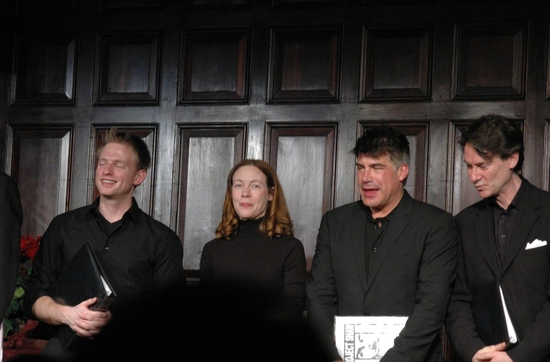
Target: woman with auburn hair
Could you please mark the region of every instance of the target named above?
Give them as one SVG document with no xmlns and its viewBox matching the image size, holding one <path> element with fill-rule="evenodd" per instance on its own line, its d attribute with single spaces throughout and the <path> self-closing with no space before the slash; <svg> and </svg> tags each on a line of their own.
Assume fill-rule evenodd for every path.
<svg viewBox="0 0 550 362">
<path fill-rule="evenodd" d="M 215 282 L 219 284 L 234 285 L 240 290 L 245 287 L 259 295 L 282 298 L 283 308 L 276 313 L 276 317 L 288 321 L 302 316 L 305 294 L 306 263 L 303 244 L 293 236 L 293 224 L 290 217 L 283 191 L 275 171 L 268 163 L 260 160 L 243 160 L 234 166 L 228 175 L 226 192 L 221 221 L 216 230 L 216 238 L 208 242 L 203 248 L 200 265 L 201 283 L 211 284 Z"/>
</svg>

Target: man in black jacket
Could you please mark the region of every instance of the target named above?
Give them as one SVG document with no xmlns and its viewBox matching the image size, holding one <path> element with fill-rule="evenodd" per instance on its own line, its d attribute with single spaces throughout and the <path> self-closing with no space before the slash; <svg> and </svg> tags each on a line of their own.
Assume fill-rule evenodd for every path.
<svg viewBox="0 0 550 362">
<path fill-rule="evenodd" d="M 520 175 L 523 158 L 523 134 L 519 127 L 510 120 L 496 115 L 488 115 L 474 122 L 462 136 L 460 140 L 469 177 L 483 200 L 465 209 L 456 216 L 460 236 L 457 278 L 450 303 L 446 327 L 453 345 L 460 357 L 467 361 L 517 361 L 535 362 L 550 361 L 550 246 L 550 194 L 533 186 Z"/>
</svg>

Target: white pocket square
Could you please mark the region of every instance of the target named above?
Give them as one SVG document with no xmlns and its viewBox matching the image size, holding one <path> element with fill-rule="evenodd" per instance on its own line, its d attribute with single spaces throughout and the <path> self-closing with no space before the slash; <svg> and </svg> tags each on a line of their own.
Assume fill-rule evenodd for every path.
<svg viewBox="0 0 550 362">
<path fill-rule="evenodd" d="M 527 250 L 542 247 L 547 245 L 547 241 L 541 241 L 540 239 L 536 239 L 529 243 L 527 243 L 525 250 Z"/>
</svg>

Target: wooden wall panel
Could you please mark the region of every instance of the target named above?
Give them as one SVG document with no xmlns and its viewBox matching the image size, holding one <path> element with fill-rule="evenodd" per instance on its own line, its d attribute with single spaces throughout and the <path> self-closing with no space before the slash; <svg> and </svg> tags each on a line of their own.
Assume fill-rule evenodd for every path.
<svg viewBox="0 0 550 362">
<path fill-rule="evenodd" d="M 184 7 L 194 8 L 201 9 L 208 9 L 213 10 L 221 8 L 234 8 L 239 9 L 248 8 L 252 6 L 252 0 L 183 0 Z"/>
<path fill-rule="evenodd" d="M 48 34 L 33 34 L 17 35 L 16 40 L 16 47 L 15 64 L 12 85 L 12 105 L 74 105 L 74 98 L 76 73 L 77 37 L 73 34 L 54 33 Z"/>
<path fill-rule="evenodd" d="M 463 160 L 463 151 L 458 142 L 462 133 L 468 126 L 470 122 L 460 121 L 451 123 L 449 147 L 449 165 L 452 165 L 450 177 L 453 179 L 452 188 L 449 190 L 450 194 L 451 213 L 455 215 L 463 209 L 480 200 L 481 199 L 476 190 L 470 182 L 466 166 Z"/>
<path fill-rule="evenodd" d="M 11 157 L 8 172 L 18 184 L 20 192 L 24 215 L 24 221 L 21 229 L 22 235 L 43 235 L 50 222 L 55 216 L 68 210 L 69 200 L 69 188 L 72 165 L 73 141 L 74 128 L 70 125 L 47 126 L 37 125 L 27 125 L 23 126 L 14 126 L 9 129 L 12 141 L 8 144 Z"/>
<path fill-rule="evenodd" d="M 407 138 L 409 142 L 410 152 L 410 157 L 409 174 L 406 183 L 405 188 L 413 198 L 421 201 L 426 202 L 427 178 L 428 169 L 427 168 L 428 157 L 429 133 L 429 122 L 389 122 L 377 123 L 360 121 L 358 124 L 358 138 L 366 131 L 370 128 L 385 125 L 391 126 L 402 132 Z M 355 193 L 355 199 L 359 199 L 360 195 L 356 186 Z M 353 149 L 354 145 L 350 148 Z"/>
<path fill-rule="evenodd" d="M 268 103 L 299 102 L 338 102 L 340 98 L 340 73 L 342 32 L 341 28 L 330 28 L 306 29 L 286 29 L 278 28 L 272 29 L 271 40 L 270 76 L 269 83 Z"/>
<path fill-rule="evenodd" d="M 523 99 L 525 95 L 525 68 L 527 44 L 527 25 L 522 23 L 518 24 L 510 23 L 504 25 L 478 24 L 460 24 L 456 26 L 456 39 L 454 81 L 453 95 L 455 100 L 475 99 L 479 100 L 496 99 Z"/>
<path fill-rule="evenodd" d="M 204 244 L 215 237 L 215 230 L 221 220 L 223 206 L 227 184 L 227 177 L 232 166 L 244 158 L 246 146 L 245 140 L 247 128 L 245 124 L 201 125 L 184 124 L 179 126 L 178 150 L 179 164 L 179 190 L 177 210 L 177 232 L 184 245 L 184 256 L 183 265 L 189 276 L 197 276 L 193 272 L 199 269 L 200 257 Z"/>
<path fill-rule="evenodd" d="M 157 125 L 150 125 L 148 126 L 143 124 L 133 125 L 123 124 L 125 125 L 92 125 L 92 140 L 90 146 L 89 179 L 93 181 L 89 184 L 88 192 L 87 203 L 92 203 L 99 195 L 97 188 L 95 186 L 95 170 L 97 166 L 97 150 L 103 142 L 105 136 L 111 127 L 115 127 L 121 131 L 128 131 L 143 139 L 148 148 L 151 155 L 151 165 L 147 172 L 147 175 L 143 183 L 135 189 L 134 196 L 139 207 L 146 213 L 153 217 L 154 193 L 153 187 L 155 176 L 155 166 L 157 162 Z"/>
<path fill-rule="evenodd" d="M 313 256 L 315 251 L 316 239 L 322 215 L 332 209 L 335 186 L 335 165 L 336 149 L 335 145 L 337 130 L 337 123 L 302 124 L 298 123 L 288 124 L 268 123 L 266 135 L 266 159 L 276 171 L 282 185 L 294 226 L 295 235 L 304 245 L 307 262 L 307 270 L 310 269 Z"/>
<path fill-rule="evenodd" d="M 100 9 L 135 9 L 156 10 L 161 9 L 163 4 L 163 0 L 100 0 Z"/>
<path fill-rule="evenodd" d="M 361 89 L 360 101 L 401 100 L 429 100 L 431 96 L 432 50 L 432 27 L 403 27 L 397 28 L 383 27 L 365 29 L 363 43 L 362 64 Z"/>
<path fill-rule="evenodd" d="M 160 62 L 161 44 L 161 35 L 159 31 L 149 32 L 119 32 L 98 34 L 97 41 L 96 67 L 94 77 L 94 104 L 99 105 L 122 105 L 126 104 L 145 105 L 158 105 L 159 89 Z"/>
<path fill-rule="evenodd" d="M 245 30 L 221 30 L 198 32 L 187 32 L 183 34 L 182 39 L 180 62 L 180 74 L 182 79 L 179 84 L 179 100 L 181 104 L 190 103 L 248 103 L 248 83 L 251 31 Z"/>
</svg>

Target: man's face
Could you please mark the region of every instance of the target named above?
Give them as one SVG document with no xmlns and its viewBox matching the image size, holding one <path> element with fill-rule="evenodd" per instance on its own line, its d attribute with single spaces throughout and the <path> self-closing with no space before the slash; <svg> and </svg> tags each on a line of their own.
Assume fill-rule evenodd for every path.
<svg viewBox="0 0 550 362">
<path fill-rule="evenodd" d="M 126 200 L 132 197 L 134 188 L 144 181 L 146 174 L 146 170 L 138 170 L 136 157 L 130 146 L 118 143 L 109 143 L 104 146 L 98 159 L 98 163 L 95 174 L 95 184 L 101 196 L 108 199 L 119 199 Z"/>
<path fill-rule="evenodd" d="M 357 158 L 356 163 L 358 184 L 361 196 L 362 202 L 371 209 L 374 218 L 383 217 L 390 213 L 399 203 L 403 194 L 403 186 L 402 182 L 406 179 L 409 170 L 407 164 L 402 164 L 396 169 L 387 154 L 379 157 L 373 157 L 361 154 Z"/>
<path fill-rule="evenodd" d="M 464 161 L 467 167 L 469 178 L 475 187 L 481 197 L 486 198 L 505 194 L 511 182 L 514 172 L 513 170 L 517 164 L 519 156 L 517 152 L 513 154 L 507 159 L 503 159 L 497 156 L 487 159 L 480 156 L 477 152 L 470 144 L 466 143 L 464 147 Z"/>
</svg>

